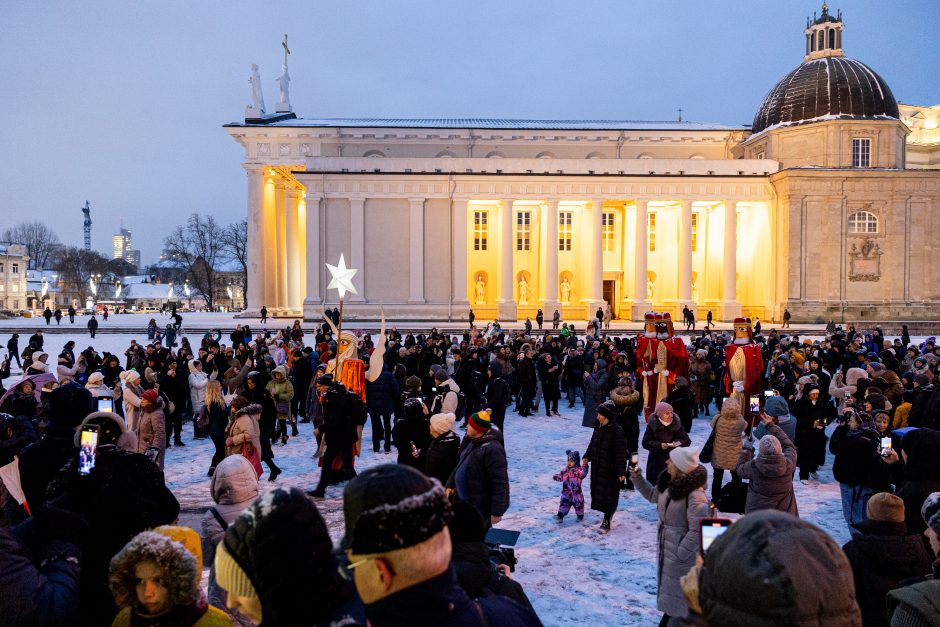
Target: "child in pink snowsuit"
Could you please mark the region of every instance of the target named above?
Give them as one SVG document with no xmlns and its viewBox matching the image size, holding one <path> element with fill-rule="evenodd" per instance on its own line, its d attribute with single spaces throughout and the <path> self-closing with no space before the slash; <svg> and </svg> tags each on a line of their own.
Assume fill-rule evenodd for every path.
<svg viewBox="0 0 940 627">
<path fill-rule="evenodd" d="M 584 506 L 585 502 L 582 490 L 582 481 L 588 473 L 588 467 L 581 467 L 579 452 L 568 450 L 567 455 L 567 466 L 565 470 L 554 475 L 554 480 L 562 482 L 562 494 L 558 512 L 555 517 L 560 523 L 573 505 L 578 521 L 582 521 L 584 516 Z"/>
</svg>

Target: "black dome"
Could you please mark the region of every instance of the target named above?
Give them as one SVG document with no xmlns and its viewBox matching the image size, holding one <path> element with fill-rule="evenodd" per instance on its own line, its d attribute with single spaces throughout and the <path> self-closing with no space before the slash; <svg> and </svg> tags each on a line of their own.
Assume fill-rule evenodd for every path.
<svg viewBox="0 0 940 627">
<path fill-rule="evenodd" d="M 863 63 L 844 57 L 824 57 L 806 62 L 788 74 L 767 94 L 753 120 L 752 133 L 758 133 L 770 127 L 788 126 L 831 119 L 899 119 L 899 112 L 897 103 L 887 83 L 877 74 Z"/>
</svg>

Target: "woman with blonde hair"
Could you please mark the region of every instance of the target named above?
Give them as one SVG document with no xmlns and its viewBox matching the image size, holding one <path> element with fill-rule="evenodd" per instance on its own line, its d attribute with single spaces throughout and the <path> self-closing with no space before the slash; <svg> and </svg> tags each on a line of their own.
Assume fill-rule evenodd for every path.
<svg viewBox="0 0 940 627">
<path fill-rule="evenodd" d="M 208 429 L 208 434 L 215 447 L 215 452 L 211 461 L 208 476 L 212 476 L 217 465 L 225 456 L 225 432 L 228 421 L 228 410 L 222 394 L 221 384 L 213 379 L 206 384 L 204 402 L 197 420 L 197 425 L 200 430 Z"/>
</svg>

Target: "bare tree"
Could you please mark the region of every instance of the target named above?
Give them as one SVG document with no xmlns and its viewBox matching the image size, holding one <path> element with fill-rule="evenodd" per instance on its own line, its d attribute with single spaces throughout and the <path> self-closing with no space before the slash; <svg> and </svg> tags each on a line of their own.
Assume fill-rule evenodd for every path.
<svg viewBox="0 0 940 627">
<path fill-rule="evenodd" d="M 27 249 L 30 269 L 45 269 L 50 257 L 51 252 L 59 242 L 59 238 L 47 224 L 37 221 L 22 222 L 4 230 L 0 240 L 24 245 Z"/>
<path fill-rule="evenodd" d="M 93 274 L 104 274 L 108 267 L 108 260 L 99 253 L 92 251 L 86 251 L 82 248 L 71 246 L 58 249 L 51 261 L 52 268 L 57 271 L 59 284 L 63 294 L 68 298 L 72 295 L 80 302 L 85 303 L 90 289 L 89 280 Z"/>
<path fill-rule="evenodd" d="M 216 266 L 224 257 L 224 227 L 218 224 L 212 216 L 203 216 L 195 213 L 190 216 L 185 225 L 177 226 L 164 240 L 165 251 L 172 257 L 180 260 L 186 270 L 186 274 L 193 286 L 201 292 L 201 296 L 210 310 L 214 308 L 214 299 L 217 280 Z"/>
<path fill-rule="evenodd" d="M 247 240 L 248 236 L 247 223 L 247 219 L 243 219 L 225 227 L 223 237 L 224 254 L 227 259 L 238 263 L 242 269 L 241 276 L 242 293 L 244 301 L 243 306 L 247 306 L 246 288 L 247 284 Z"/>
</svg>

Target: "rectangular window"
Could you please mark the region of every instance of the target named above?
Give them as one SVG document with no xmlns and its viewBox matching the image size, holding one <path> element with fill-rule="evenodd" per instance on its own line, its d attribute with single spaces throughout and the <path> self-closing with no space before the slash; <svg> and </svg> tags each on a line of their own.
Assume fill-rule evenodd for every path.
<svg viewBox="0 0 940 627">
<path fill-rule="evenodd" d="M 2 262 L 0 262 L 0 273 L 4 272 L 4 263 Z"/>
<path fill-rule="evenodd" d="M 604 212 L 602 215 L 602 232 L 603 252 L 613 252 L 615 243 L 614 242 L 615 237 L 614 232 L 614 212 Z"/>
<path fill-rule="evenodd" d="M 519 211 L 516 215 L 516 251 L 530 251 L 531 220 L 531 211 Z"/>
<path fill-rule="evenodd" d="M 11 264 L 12 268 L 12 273 L 14 274 L 18 274 L 18 263 L 13 263 Z"/>
<path fill-rule="evenodd" d="M 474 211 L 473 216 L 473 227 L 474 251 L 487 251 L 488 227 L 488 211 Z"/>
<path fill-rule="evenodd" d="M 570 251 L 572 242 L 572 232 L 573 212 L 568 211 L 559 212 L 559 251 Z"/>
<path fill-rule="evenodd" d="M 694 212 L 691 215 L 691 250 L 693 253 L 697 251 L 698 221 L 699 214 Z"/>
<path fill-rule="evenodd" d="M 656 213 L 648 213 L 648 248 L 649 252 L 655 252 L 656 248 Z"/>
<path fill-rule="evenodd" d="M 856 138 L 852 140 L 852 167 L 866 168 L 871 167 L 871 138 Z"/>
<path fill-rule="evenodd" d="M 759 152 L 758 152 L 756 156 L 756 159 L 761 160 L 765 159 L 765 152 L 763 151 Z"/>
</svg>

